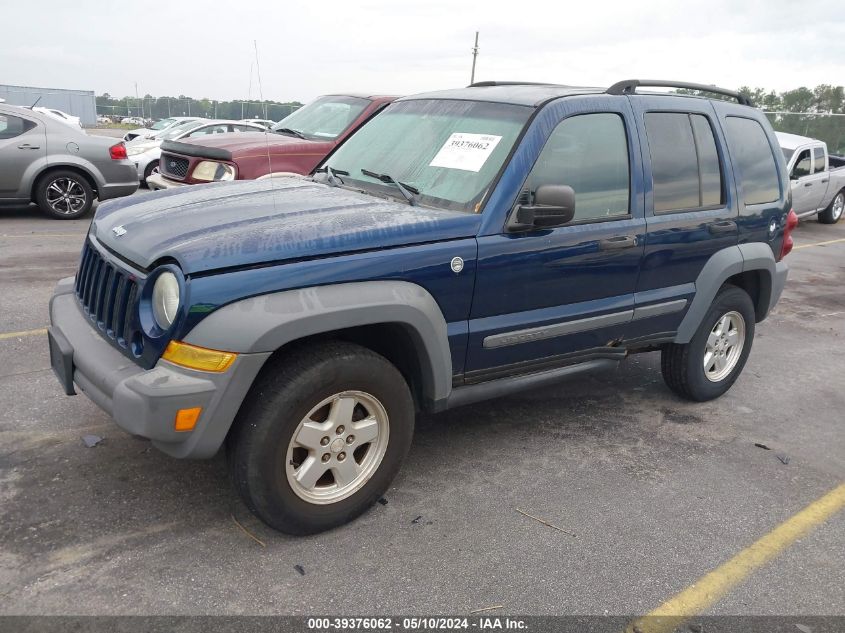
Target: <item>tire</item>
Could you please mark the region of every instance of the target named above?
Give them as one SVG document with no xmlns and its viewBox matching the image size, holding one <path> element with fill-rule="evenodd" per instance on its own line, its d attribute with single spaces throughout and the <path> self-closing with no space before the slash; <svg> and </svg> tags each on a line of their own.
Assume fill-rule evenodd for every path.
<svg viewBox="0 0 845 633">
<path fill-rule="evenodd" d="M 149 177 L 155 173 L 158 173 L 159 165 L 159 160 L 151 161 L 147 166 L 144 171 L 143 182 L 144 186 L 146 186 L 146 182 Z"/>
<path fill-rule="evenodd" d="M 59 170 L 49 172 L 41 177 L 36 185 L 35 200 L 40 209 L 53 219 L 66 220 L 75 219 L 83 216 L 89 212 L 93 204 L 94 194 L 92 189 L 86 178 L 73 171 Z"/>
<path fill-rule="evenodd" d="M 240 409 L 227 442 L 228 462 L 235 487 L 249 509 L 271 527 L 292 535 L 314 534 L 342 525 L 362 514 L 382 496 L 399 470 L 411 444 L 414 424 L 414 406 L 410 391 L 401 373 L 385 358 L 364 347 L 344 342 L 330 341 L 301 347 L 285 354 L 262 371 Z M 293 438 L 305 442 L 301 446 Z"/>
<path fill-rule="evenodd" d="M 841 218 L 845 209 L 845 190 L 838 192 L 828 207 L 822 212 L 818 214 L 818 219 L 820 223 L 829 224 L 836 224 Z"/>
<path fill-rule="evenodd" d="M 719 291 L 701 324 L 688 344 L 669 344 L 662 349 L 661 368 L 663 377 L 668 387 L 678 395 L 686 399 L 702 402 L 719 397 L 729 389 L 741 373 L 751 350 L 755 328 L 755 310 L 750 297 L 743 289 L 727 284 Z M 715 346 L 716 355 L 707 356 Z M 725 331 L 716 331 L 720 324 Z M 736 332 L 736 336 L 731 338 L 730 331 Z M 705 361 L 711 366 L 705 369 Z"/>
</svg>

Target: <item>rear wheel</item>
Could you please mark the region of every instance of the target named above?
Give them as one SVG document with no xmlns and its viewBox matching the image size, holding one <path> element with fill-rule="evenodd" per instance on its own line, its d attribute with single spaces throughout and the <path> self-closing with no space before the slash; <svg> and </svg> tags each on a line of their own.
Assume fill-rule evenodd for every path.
<svg viewBox="0 0 845 633">
<path fill-rule="evenodd" d="M 673 391 L 684 398 L 696 401 L 706 401 L 720 396 L 730 388 L 743 369 L 751 349 L 755 328 L 755 314 L 753 304 L 748 294 L 740 288 L 728 285 L 722 288 L 714 300 L 709 311 L 690 342 L 686 344 L 668 344 L 662 351 L 661 368 L 665 382 Z"/>
<path fill-rule="evenodd" d="M 36 186 L 35 196 L 36 202 L 41 210 L 54 219 L 74 219 L 85 215 L 92 207 L 94 196 L 93 191 L 87 180 L 76 172 L 68 171 L 55 171 L 47 174 L 41 178 Z"/>
<path fill-rule="evenodd" d="M 229 463 L 235 485 L 247 506 L 271 527 L 290 534 L 316 533 L 344 524 L 364 512 L 384 493 L 400 467 L 411 444 L 414 422 L 414 407 L 409 389 L 401 373 L 388 360 L 364 347 L 344 342 L 328 342 L 300 348 L 267 367 L 251 390 L 235 421 L 228 445 Z"/>
<path fill-rule="evenodd" d="M 840 191 L 833 199 L 828 207 L 822 212 L 818 214 L 818 221 L 825 224 L 835 224 L 840 220 L 845 210 L 845 191 Z"/>
</svg>

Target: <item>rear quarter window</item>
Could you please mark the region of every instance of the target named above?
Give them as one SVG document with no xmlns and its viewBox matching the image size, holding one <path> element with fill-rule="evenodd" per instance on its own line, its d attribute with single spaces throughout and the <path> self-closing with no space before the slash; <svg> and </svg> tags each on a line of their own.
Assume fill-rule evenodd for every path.
<svg viewBox="0 0 845 633">
<path fill-rule="evenodd" d="M 744 204 L 751 205 L 774 202 L 780 199 L 780 188 L 778 174 L 774 156 L 766 134 L 761 124 L 756 120 L 728 115 L 726 122 L 727 137 Z"/>
</svg>

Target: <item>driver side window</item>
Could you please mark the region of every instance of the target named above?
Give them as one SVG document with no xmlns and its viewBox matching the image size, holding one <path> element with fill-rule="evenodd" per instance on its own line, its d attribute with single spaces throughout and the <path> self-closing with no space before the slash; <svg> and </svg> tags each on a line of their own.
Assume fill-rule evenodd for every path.
<svg viewBox="0 0 845 633">
<path fill-rule="evenodd" d="M 811 171 L 811 157 L 810 150 L 806 149 L 799 154 L 792 171 L 792 178 L 795 179 L 810 175 Z"/>
<path fill-rule="evenodd" d="M 625 126 L 620 115 L 613 113 L 597 113 L 572 116 L 561 122 L 550 135 L 526 182 L 527 191 L 522 192 L 532 200 L 538 187 L 547 184 L 571 186 L 576 194 L 574 222 L 628 216 L 630 187 L 628 147 Z"/>
</svg>

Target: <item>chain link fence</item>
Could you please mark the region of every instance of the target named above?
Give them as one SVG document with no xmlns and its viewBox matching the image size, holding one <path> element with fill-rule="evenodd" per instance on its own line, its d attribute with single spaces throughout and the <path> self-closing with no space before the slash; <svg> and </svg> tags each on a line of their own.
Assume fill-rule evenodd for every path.
<svg viewBox="0 0 845 633">
<path fill-rule="evenodd" d="M 845 155 L 845 114 L 828 114 L 805 112 L 782 112 L 770 111 L 765 113 L 775 130 L 809 137 L 821 140 L 827 143 L 829 154 Z"/>
<path fill-rule="evenodd" d="M 187 98 L 174 98 L 163 97 L 155 98 L 124 99 L 118 102 L 106 102 L 98 97 L 97 114 L 117 119 L 124 117 L 140 117 L 154 120 L 174 116 L 194 116 L 206 118 L 233 119 L 269 119 L 275 121 L 281 120 L 300 107 L 300 103 L 286 104 L 250 101 L 228 101 L 198 100 Z"/>
</svg>

